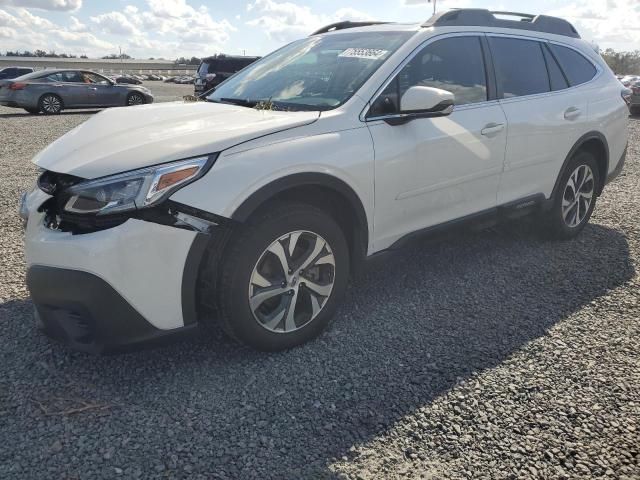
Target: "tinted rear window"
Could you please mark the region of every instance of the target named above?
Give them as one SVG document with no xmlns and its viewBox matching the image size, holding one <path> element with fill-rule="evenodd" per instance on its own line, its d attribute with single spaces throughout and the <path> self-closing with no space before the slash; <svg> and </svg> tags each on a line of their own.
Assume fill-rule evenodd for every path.
<svg viewBox="0 0 640 480">
<path fill-rule="evenodd" d="M 552 44 L 550 44 L 550 48 L 557 59 L 572 86 L 579 85 L 589 81 L 596 75 L 596 67 L 582 55 L 576 51 L 572 49 Z"/>
<path fill-rule="evenodd" d="M 554 91 L 565 89 L 569 87 L 567 80 L 564 74 L 557 63 L 557 62 L 553 56 L 550 52 L 547 46 L 544 46 L 543 49 L 546 62 L 550 78 L 551 85 L 551 89 Z"/>
<path fill-rule="evenodd" d="M 548 74 L 540 43 L 535 41 L 507 38 L 489 37 L 495 64 L 498 83 L 505 98 L 508 98 L 550 92 L 550 87 Z"/>
</svg>

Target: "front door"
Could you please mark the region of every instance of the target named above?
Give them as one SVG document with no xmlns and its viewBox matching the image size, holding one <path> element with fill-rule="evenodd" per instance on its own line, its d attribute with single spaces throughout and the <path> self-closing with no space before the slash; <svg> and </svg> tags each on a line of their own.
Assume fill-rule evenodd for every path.
<svg viewBox="0 0 640 480">
<path fill-rule="evenodd" d="M 85 80 L 88 84 L 88 98 L 89 106 L 96 107 L 101 107 L 124 106 L 124 101 L 121 97 L 121 89 L 106 78 L 91 72 L 85 72 L 84 75 Z"/>
<path fill-rule="evenodd" d="M 434 39 L 413 56 L 373 102 L 367 118 L 375 149 L 375 250 L 386 248 L 405 234 L 494 208 L 500 176 L 503 168 L 507 132 L 505 115 L 488 84 L 485 63 L 485 45 L 480 34 L 455 34 L 444 38 Z M 419 118 L 400 125 L 393 125 L 389 121 L 399 109 L 399 99 L 408 88 L 416 85 L 438 88 L 452 92 L 456 98 L 454 112 L 448 116 L 433 118 Z"/>
</svg>

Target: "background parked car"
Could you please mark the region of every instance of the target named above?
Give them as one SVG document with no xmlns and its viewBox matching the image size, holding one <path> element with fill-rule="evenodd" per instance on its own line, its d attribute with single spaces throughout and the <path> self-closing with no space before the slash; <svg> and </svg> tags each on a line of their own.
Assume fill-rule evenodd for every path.
<svg viewBox="0 0 640 480">
<path fill-rule="evenodd" d="M 128 84 L 141 85 L 143 81 L 133 76 L 118 76 L 115 81 L 119 84 Z"/>
<path fill-rule="evenodd" d="M 33 68 L 25 67 L 7 67 L 0 70 L 0 80 L 13 79 L 33 72 L 34 70 Z"/>
<path fill-rule="evenodd" d="M 631 94 L 628 98 L 630 114 L 635 115 L 640 114 L 640 81 L 637 81 L 627 87 L 631 90 Z"/>
<path fill-rule="evenodd" d="M 103 108 L 117 106 L 128 106 L 149 103 L 153 102 L 153 96 L 149 90 L 144 87 L 136 85 L 119 85 L 108 78 L 97 73 L 89 71 L 67 70 L 46 70 L 32 73 L 12 80 L 0 80 L 0 105 L 24 109 L 30 113 L 36 113 L 59 114 L 63 109 L 82 108 Z"/>
<path fill-rule="evenodd" d="M 640 81 L 640 77 L 639 76 L 631 75 L 627 75 L 623 77 L 620 80 L 625 87 L 629 87 L 636 82 Z"/>
<path fill-rule="evenodd" d="M 203 59 L 198 69 L 195 82 L 195 95 L 213 88 L 237 72 L 259 59 L 261 57 L 234 56 L 219 55 Z"/>
</svg>

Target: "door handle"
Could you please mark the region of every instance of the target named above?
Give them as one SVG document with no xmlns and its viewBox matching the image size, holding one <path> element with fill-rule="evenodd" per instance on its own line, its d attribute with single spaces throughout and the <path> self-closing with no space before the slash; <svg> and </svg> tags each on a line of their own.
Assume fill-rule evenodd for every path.
<svg viewBox="0 0 640 480">
<path fill-rule="evenodd" d="M 98 89 L 95 87 L 90 87 L 89 90 L 97 91 L 96 90 Z"/>
<path fill-rule="evenodd" d="M 573 120 L 579 117 L 582 113 L 580 109 L 576 107 L 569 107 L 564 113 L 564 118 L 567 120 Z"/>
<path fill-rule="evenodd" d="M 481 130 L 481 134 L 484 136 L 491 137 L 496 135 L 501 132 L 504 128 L 504 124 L 491 123 L 487 125 Z"/>
</svg>

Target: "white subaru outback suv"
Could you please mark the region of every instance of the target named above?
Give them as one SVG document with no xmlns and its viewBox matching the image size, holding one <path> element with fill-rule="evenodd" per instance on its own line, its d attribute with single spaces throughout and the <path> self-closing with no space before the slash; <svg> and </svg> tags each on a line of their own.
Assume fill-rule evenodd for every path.
<svg viewBox="0 0 640 480">
<path fill-rule="evenodd" d="M 33 159 L 42 170 L 37 187 L 23 198 L 22 214 L 26 219 L 27 280 L 40 326 L 52 337 L 85 351 L 102 352 L 152 341 L 215 321 L 233 338 L 262 350 L 286 349 L 312 339 L 325 328 L 336 311 L 350 276 L 373 254 L 400 246 L 409 238 L 473 220 L 491 221 L 534 213 L 554 236 L 568 239 L 578 234 L 589 220 L 603 187 L 621 171 L 626 153 L 628 112 L 619 82 L 600 57 L 569 23 L 559 18 L 463 9 L 440 13 L 421 25 L 337 23 L 280 49 L 248 67 L 218 86 L 203 102 L 158 104 L 104 111 L 57 140 Z"/>
</svg>

